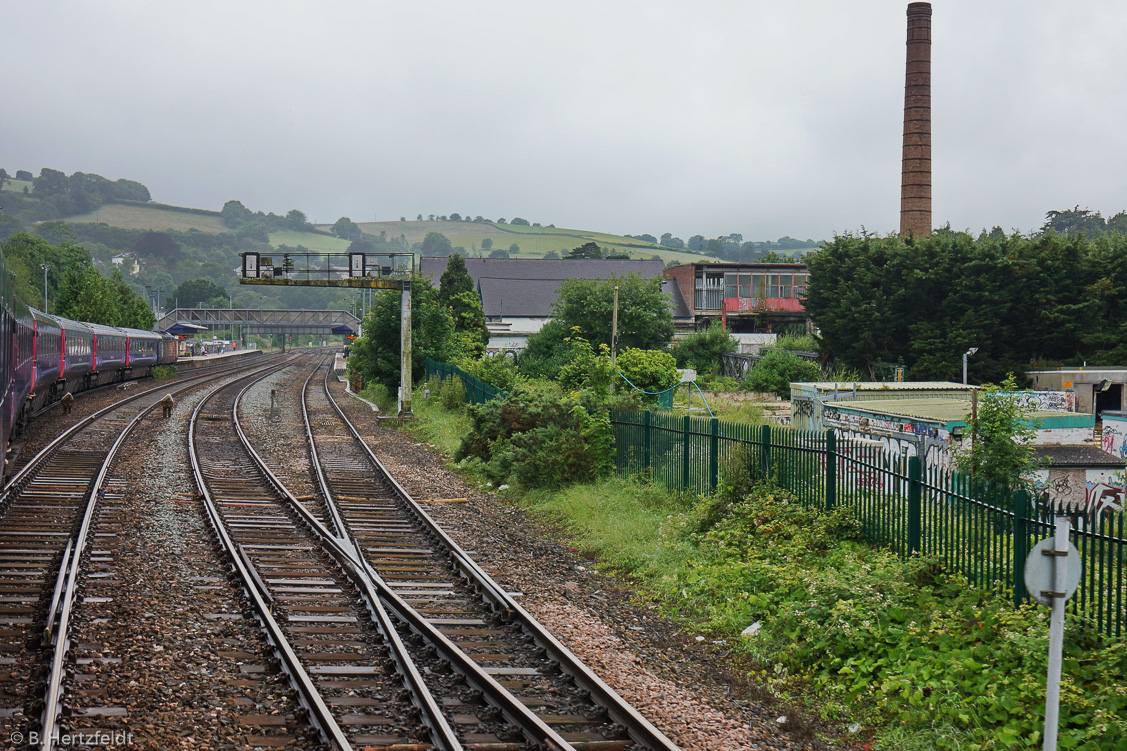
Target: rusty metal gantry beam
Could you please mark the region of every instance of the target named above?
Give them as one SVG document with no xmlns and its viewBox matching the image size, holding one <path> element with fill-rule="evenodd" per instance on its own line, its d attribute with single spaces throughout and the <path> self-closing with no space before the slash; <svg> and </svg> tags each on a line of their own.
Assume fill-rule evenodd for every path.
<svg viewBox="0 0 1127 751">
<path fill-rule="evenodd" d="M 401 379 L 399 406 L 399 416 L 411 415 L 412 391 L 411 286 L 415 273 L 415 256 L 409 253 L 364 253 L 360 252 L 340 253 L 269 253 L 246 252 L 241 254 L 240 284 L 279 286 L 300 286 L 399 290 L 401 303 Z"/>
</svg>

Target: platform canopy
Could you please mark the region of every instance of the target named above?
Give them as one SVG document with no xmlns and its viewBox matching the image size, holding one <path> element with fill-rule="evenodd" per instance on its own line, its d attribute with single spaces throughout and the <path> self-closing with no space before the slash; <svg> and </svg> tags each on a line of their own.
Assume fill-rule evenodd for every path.
<svg viewBox="0 0 1127 751">
<path fill-rule="evenodd" d="M 156 330 L 172 332 L 177 327 L 193 333 L 200 330 L 229 329 L 236 326 L 245 334 L 300 334 L 327 335 L 346 333 L 337 329 L 347 329 L 347 333 L 354 333 L 359 327 L 359 317 L 346 311 L 330 310 L 244 309 L 212 308 L 176 308 L 157 321 Z"/>
</svg>

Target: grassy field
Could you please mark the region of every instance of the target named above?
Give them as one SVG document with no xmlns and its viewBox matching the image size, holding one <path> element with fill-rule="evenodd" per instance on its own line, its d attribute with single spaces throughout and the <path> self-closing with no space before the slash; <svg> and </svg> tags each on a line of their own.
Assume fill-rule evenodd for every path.
<svg viewBox="0 0 1127 751">
<path fill-rule="evenodd" d="M 286 230 L 269 233 L 270 243 L 275 246 L 286 245 L 293 247 L 300 245 L 314 252 L 331 253 L 341 253 L 346 252 L 350 244 L 348 241 L 335 237 L 313 233 Z"/>
<path fill-rule="evenodd" d="M 30 191 L 32 188 L 33 183 L 29 181 L 24 181 L 12 179 L 4 183 L 3 190 L 5 192 L 22 192 L 25 187 Z"/>
<path fill-rule="evenodd" d="M 101 223 L 126 229 L 187 231 L 193 229 L 209 233 L 218 233 L 230 231 L 222 222 L 218 213 L 207 215 L 181 212 L 155 207 L 114 204 L 107 204 L 94 211 L 80 216 L 68 217 L 66 221 L 72 223 Z"/>
<path fill-rule="evenodd" d="M 680 252 L 617 235 L 581 230 L 517 225 L 450 221 L 396 221 L 392 222 L 364 222 L 358 224 L 364 232 L 376 236 L 383 232 L 389 237 L 405 236 L 408 242 L 421 242 L 429 232 L 438 232 L 446 236 L 455 247 L 464 247 L 470 255 L 488 256 L 490 251 L 481 250 L 482 241 L 489 237 L 493 243 L 493 250 L 500 249 L 508 251 L 515 242 L 521 250 L 516 257 L 529 258 L 541 258 L 544 254 L 554 250 L 562 255 L 572 249 L 592 241 L 617 253 L 628 252 L 633 258 L 648 258 L 658 255 L 666 262 L 677 260 L 687 263 L 696 260 L 709 260 L 707 256 L 686 252 Z"/>
</svg>

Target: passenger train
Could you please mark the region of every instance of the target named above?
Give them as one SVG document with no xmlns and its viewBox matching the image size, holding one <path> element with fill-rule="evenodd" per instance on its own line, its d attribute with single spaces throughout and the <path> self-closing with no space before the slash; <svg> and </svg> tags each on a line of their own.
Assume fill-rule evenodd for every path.
<svg viewBox="0 0 1127 751">
<path fill-rule="evenodd" d="M 14 295 L 10 277 L 0 257 L 0 376 L 3 380 L 3 395 L 0 404 L 0 436 L 6 448 L 14 428 L 21 426 L 31 414 L 70 393 L 83 391 L 98 386 L 148 375 L 154 366 L 175 364 L 177 352 L 175 337 L 158 332 L 114 327 L 75 321 L 47 314 L 25 305 Z"/>
</svg>

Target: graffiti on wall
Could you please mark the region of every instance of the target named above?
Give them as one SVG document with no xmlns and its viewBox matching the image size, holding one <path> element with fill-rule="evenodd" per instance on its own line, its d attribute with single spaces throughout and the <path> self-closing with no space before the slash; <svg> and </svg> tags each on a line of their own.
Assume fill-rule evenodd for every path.
<svg viewBox="0 0 1127 751">
<path fill-rule="evenodd" d="M 1120 420 L 1115 420 L 1105 418 L 1102 427 L 1101 448 L 1106 452 L 1121 458 L 1127 458 L 1127 423 Z"/>
<path fill-rule="evenodd" d="M 939 427 L 925 423 L 906 419 L 883 418 L 844 411 L 827 406 L 824 411 L 823 420 L 828 426 L 846 431 L 853 431 L 864 434 L 868 437 L 878 438 L 881 433 L 893 433 L 935 438 L 939 436 Z"/>
<path fill-rule="evenodd" d="M 1077 522 L 1086 518 L 1093 519 L 1124 509 L 1124 490 L 1121 477 L 1105 470 L 1089 469 L 1050 469 L 1039 471 L 1035 482 L 1041 501 L 1048 510 L 1067 509 L 1070 515 L 1074 514 Z"/>
<path fill-rule="evenodd" d="M 1019 392 L 1017 395 L 1023 405 L 1037 409 L 1076 412 L 1076 394 L 1069 392 L 1039 391 L 1037 392 Z"/>
</svg>

